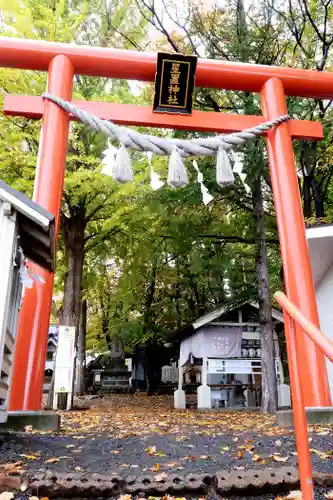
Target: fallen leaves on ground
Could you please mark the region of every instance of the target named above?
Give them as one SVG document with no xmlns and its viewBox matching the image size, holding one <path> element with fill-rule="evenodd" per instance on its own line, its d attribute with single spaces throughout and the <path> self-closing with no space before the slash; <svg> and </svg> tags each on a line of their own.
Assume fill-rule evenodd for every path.
<svg viewBox="0 0 333 500">
<path fill-rule="evenodd" d="M 292 491 L 286 496 L 279 496 L 274 499 L 276 500 L 301 500 L 303 499 L 302 494 L 302 492 L 298 490 L 294 490 L 296 491 Z"/>
<path fill-rule="evenodd" d="M 19 488 L 21 492 L 25 492 L 28 488 L 28 483 L 22 483 Z"/>
<path fill-rule="evenodd" d="M 284 498 L 291 500 L 302 500 L 302 492 L 298 490 L 294 490 L 296 491 L 292 491 Z"/>
<path fill-rule="evenodd" d="M 313 432 L 319 435 L 327 435 L 332 434 L 332 426 L 330 426 L 324 425 L 326 426 L 318 425 L 312 425 L 308 426 L 308 432 Z"/>
<path fill-rule="evenodd" d="M 23 461 L 19 461 L 12 463 L 8 463 L 2 464 L 1 463 L 0 468 L 5 470 L 6 471 L 17 469 L 23 466 L 24 465 Z"/>
<path fill-rule="evenodd" d="M 23 469 L 24 465 L 21 459 L 19 462 L 9 463 L 0 465 L 0 491 L 7 490 L 5 489 L 11 488 L 15 489 L 20 487 L 21 481 L 18 476 L 23 473 L 22 467 Z"/>
<path fill-rule="evenodd" d="M 46 460 L 45 459 L 45 463 L 49 463 L 50 464 L 55 463 L 60 461 L 60 458 L 59 458 L 54 457 L 50 458 Z"/>
<path fill-rule="evenodd" d="M 316 430 L 315 433 L 316 431 L 318 435 L 325 436 L 331 434 L 331 431 L 328 429 L 324 429 L 326 430 Z"/>
<path fill-rule="evenodd" d="M 156 446 L 154 445 L 155 446 L 147 447 L 145 450 L 148 454 L 149 455 L 151 456 L 155 454 L 156 452 Z"/>
<path fill-rule="evenodd" d="M 164 481 L 168 476 L 168 474 L 164 472 L 163 472 L 160 474 L 156 475 L 154 479 L 156 480 L 154 481 L 160 482 Z"/>
<path fill-rule="evenodd" d="M 149 500 L 187 500 L 186 497 L 175 497 L 167 495 L 166 495 L 162 497 L 149 496 L 148 499 Z M 134 498 L 136 498 L 136 500 L 146 500 L 145 498 L 135 497 L 130 496 L 132 495 L 126 494 L 124 495 L 120 495 L 118 500 L 131 500 Z M 199 499 L 197 500 L 205 500 L 206 497 L 199 497 Z M 223 500 L 225 499 L 220 499 Z"/>
<path fill-rule="evenodd" d="M 152 466 L 151 471 L 154 472 L 158 472 L 160 469 L 160 464 L 158 463 L 153 467 Z"/>
<path fill-rule="evenodd" d="M 266 460 L 261 457 L 260 455 L 257 454 L 253 455 L 252 460 L 252 461 L 260 463 L 261 465 L 265 465 L 266 464 Z"/>
<path fill-rule="evenodd" d="M 287 462 L 289 458 L 287 455 L 287 457 L 283 457 L 277 454 L 273 454 L 275 455 L 271 455 L 270 458 L 271 459 L 277 462 Z"/>
<path fill-rule="evenodd" d="M 6 492 L 1 493 L 0 496 L 0 500 L 12 500 L 14 498 L 14 494 L 11 492 L 6 491 Z"/>
<path fill-rule="evenodd" d="M 162 451 L 157 451 L 155 446 L 156 445 L 149 447 L 145 449 L 149 456 L 164 457 L 167 455 Z"/>
<path fill-rule="evenodd" d="M 90 411 L 82 412 L 62 412 L 62 419 L 63 429 L 66 434 L 89 434 L 98 431 L 107 433 L 119 439 L 156 433 L 160 435 L 173 433 L 178 441 L 186 439 L 186 433 L 195 428 L 198 434 L 211 435 L 216 435 L 228 429 L 234 434 L 248 430 L 266 433 L 270 432 L 274 435 L 280 435 L 283 428 L 275 427 L 275 420 L 273 416 L 254 412 L 244 413 L 236 419 L 234 413 L 225 414 L 222 420 L 219 412 L 213 410 L 211 413 L 201 412 L 195 409 L 191 410 L 180 411 L 173 408 L 173 396 L 147 396 L 141 393 L 132 395 L 108 395 L 96 402 L 92 399 Z M 233 440 L 237 442 L 239 436 L 234 436 Z"/>
<path fill-rule="evenodd" d="M 250 444 L 243 445 L 239 446 L 239 449 L 244 450 L 249 452 L 253 452 L 251 451 L 255 450 L 255 447 L 252 443 L 251 445 L 252 441 L 251 440 Z"/>
<path fill-rule="evenodd" d="M 110 442 L 105 449 L 105 457 L 112 467 L 123 468 L 126 472 L 137 465 L 131 465 L 132 460 L 126 454 L 126 444 L 115 440 L 129 437 L 137 437 L 140 441 L 140 450 L 145 449 L 143 460 L 144 466 L 138 461 L 140 467 L 160 473 L 159 465 L 155 462 L 161 462 L 161 469 L 169 471 L 193 468 L 209 460 L 217 464 L 228 459 L 238 465 L 237 460 L 243 459 L 253 467 L 265 465 L 271 461 L 277 462 L 295 464 L 294 431 L 282 426 L 276 426 L 275 417 L 257 412 L 225 413 L 221 419 L 221 413 L 217 411 L 206 412 L 195 409 L 179 410 L 173 409 L 173 396 L 156 396 L 148 397 L 143 393 L 131 395 L 111 394 L 97 400 L 85 400 L 92 405 L 88 411 L 62 412 L 62 434 L 67 439 L 63 441 L 63 448 L 52 452 L 56 456 L 50 460 L 49 453 L 39 458 L 36 449 L 25 448 L 26 455 L 22 464 L 17 467 L 13 463 L 9 470 L 17 469 L 16 474 L 25 466 L 28 470 L 40 466 L 40 461 L 50 465 L 68 458 L 60 455 L 67 453 L 72 461 L 69 465 L 70 470 L 80 472 L 75 468 L 83 465 L 87 470 L 86 457 L 88 450 L 87 443 L 92 443 L 103 435 Z M 332 433 L 333 426 L 310 426 L 309 431 L 313 437 L 313 452 L 322 459 L 332 458 L 331 452 L 323 451 L 315 437 Z M 197 447 L 197 439 L 201 435 L 204 439 L 199 444 L 203 444 L 212 438 L 215 447 L 212 453 L 208 445 L 204 447 Z M 167 443 L 164 447 L 163 436 L 167 436 Z M 37 435 L 37 430 L 28 430 Z M 271 451 L 267 452 L 267 446 L 271 446 Z"/>
<path fill-rule="evenodd" d="M 324 460 L 327 459 L 332 459 L 333 457 L 332 453 L 326 453 L 319 450 L 314 449 L 310 449 L 310 452 L 317 455 L 320 458 Z"/>
</svg>

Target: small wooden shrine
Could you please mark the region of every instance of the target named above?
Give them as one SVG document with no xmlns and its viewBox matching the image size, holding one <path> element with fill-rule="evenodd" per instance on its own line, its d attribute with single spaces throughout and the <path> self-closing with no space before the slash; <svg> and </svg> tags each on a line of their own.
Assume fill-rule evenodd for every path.
<svg viewBox="0 0 333 500">
<path fill-rule="evenodd" d="M 178 365 L 178 388 L 174 394 L 175 408 L 186 408 L 185 391 L 190 385 L 197 385 L 197 408 L 225 408 L 229 407 L 240 408 L 259 407 L 261 402 L 261 341 L 258 304 L 249 302 L 230 310 L 223 307 L 201 317 L 178 332 L 180 339 L 180 351 Z M 284 373 L 279 345 L 279 335 L 283 335 L 283 314 L 274 308 L 272 312 L 275 362 L 278 384 L 279 406 L 286 407 L 290 405 L 290 393 L 289 386 L 284 383 Z"/>
</svg>

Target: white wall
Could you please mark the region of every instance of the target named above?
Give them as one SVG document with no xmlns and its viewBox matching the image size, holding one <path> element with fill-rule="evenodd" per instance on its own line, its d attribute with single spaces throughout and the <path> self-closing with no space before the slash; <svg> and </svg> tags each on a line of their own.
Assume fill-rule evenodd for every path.
<svg viewBox="0 0 333 500">
<path fill-rule="evenodd" d="M 316 293 L 318 310 L 321 330 L 333 341 L 333 263 L 325 273 L 323 277 L 316 287 Z M 331 394 L 333 400 L 333 363 L 327 359 L 326 361 Z"/>
</svg>

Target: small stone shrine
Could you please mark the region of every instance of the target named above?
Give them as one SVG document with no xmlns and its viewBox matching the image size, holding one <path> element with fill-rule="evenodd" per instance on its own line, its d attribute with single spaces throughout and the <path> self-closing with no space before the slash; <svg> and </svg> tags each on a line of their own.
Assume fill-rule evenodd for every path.
<svg viewBox="0 0 333 500">
<path fill-rule="evenodd" d="M 130 391 L 130 380 L 131 374 L 126 365 L 124 355 L 124 347 L 122 339 L 118 337 L 113 337 L 111 343 L 111 348 L 103 363 L 103 368 L 99 370 L 94 370 L 94 387 L 96 391 L 105 393 L 116 392 L 126 392 Z"/>
</svg>

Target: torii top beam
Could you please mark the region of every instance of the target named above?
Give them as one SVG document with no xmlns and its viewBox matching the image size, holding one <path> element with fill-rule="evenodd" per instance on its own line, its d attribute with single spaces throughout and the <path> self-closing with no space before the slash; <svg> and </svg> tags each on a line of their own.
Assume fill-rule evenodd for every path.
<svg viewBox="0 0 333 500">
<path fill-rule="evenodd" d="M 53 58 L 58 55 L 67 56 L 71 61 L 77 74 L 114 78 L 128 79 L 144 81 L 154 81 L 156 69 L 157 54 L 106 48 L 45 42 L 2 37 L 0 41 L 0 67 L 4 67 L 46 71 Z M 230 61 L 199 59 L 196 74 L 196 84 L 201 87 L 229 89 L 250 92 L 260 92 L 264 84 L 270 79 L 275 77 L 282 81 L 286 95 L 293 96 L 327 99 L 333 98 L 333 73 L 269 66 L 229 62 Z"/>
</svg>

